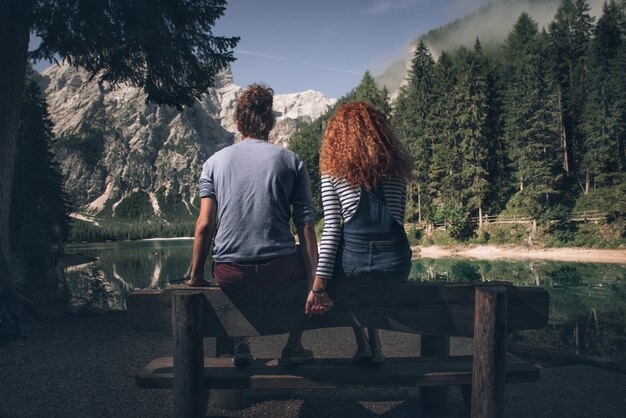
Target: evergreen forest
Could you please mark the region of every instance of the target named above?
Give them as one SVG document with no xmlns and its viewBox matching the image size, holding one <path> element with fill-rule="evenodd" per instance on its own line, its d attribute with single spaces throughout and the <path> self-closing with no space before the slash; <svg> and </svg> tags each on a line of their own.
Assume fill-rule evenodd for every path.
<svg viewBox="0 0 626 418">
<path fill-rule="evenodd" d="M 326 122 L 342 101 L 367 100 L 387 114 L 400 140 L 405 143 L 415 160 L 415 170 L 410 184 L 406 221 L 417 226 L 411 238 L 426 244 L 439 225 L 443 227 L 450 242 L 476 240 L 495 243 L 506 243 L 508 238 L 493 240 L 499 234 L 534 237 L 539 229 L 548 245 L 614 246 L 624 244 L 624 217 L 626 209 L 626 1 L 605 2 L 601 16 L 593 18 L 586 0 L 562 0 L 551 24 L 542 29 L 527 13 L 520 16 L 501 46 L 483 49 L 479 38 L 473 45 L 443 52 L 435 58 L 423 40 L 416 45 L 407 78 L 394 101 L 390 101 L 388 90 L 378 88 L 369 72 L 365 73 L 359 85 L 343 98 L 319 120 L 301 127 L 290 140 L 290 148 L 302 156 L 310 172 L 316 210 L 320 219 L 324 216 L 320 204 L 318 162 L 321 141 Z M 485 228 L 484 223 L 497 217 L 528 220 L 529 234 Z M 574 219 L 589 214 L 596 216 L 595 226 L 575 224 Z M 580 241 L 580 234 L 595 234 L 596 238 Z"/>
</svg>

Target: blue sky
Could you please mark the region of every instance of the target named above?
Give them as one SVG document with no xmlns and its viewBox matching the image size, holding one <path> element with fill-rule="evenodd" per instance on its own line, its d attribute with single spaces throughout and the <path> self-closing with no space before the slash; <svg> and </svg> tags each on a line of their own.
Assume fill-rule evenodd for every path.
<svg viewBox="0 0 626 418">
<path fill-rule="evenodd" d="M 432 29 L 465 15 L 488 3 L 487 0 L 279 0 L 230 0 L 226 11 L 215 27 L 216 34 L 241 36 L 241 40 L 235 53 L 237 60 L 233 65 L 234 82 L 243 86 L 256 82 L 263 82 L 271 86 L 278 93 L 286 93 L 312 89 L 320 91 L 331 97 L 339 97 L 357 85 L 364 72 L 369 69 L 375 74 L 380 74 L 389 63 L 406 54 L 410 41 Z"/>
<path fill-rule="evenodd" d="M 484 5 L 489 4 L 488 0 L 229 0 L 225 14 L 218 21 L 214 29 L 215 35 L 240 36 L 241 40 L 235 51 L 236 62 L 232 66 L 235 83 L 245 86 L 253 82 L 263 82 L 272 87 L 277 94 L 303 91 L 309 89 L 318 90 L 331 97 L 340 97 L 357 85 L 364 72 L 369 69 L 375 75 L 381 73 L 388 64 L 406 54 L 410 41 L 430 30 L 469 13 Z M 40 63 L 35 67 L 40 70 L 47 67 L 48 63 Z"/>
</svg>

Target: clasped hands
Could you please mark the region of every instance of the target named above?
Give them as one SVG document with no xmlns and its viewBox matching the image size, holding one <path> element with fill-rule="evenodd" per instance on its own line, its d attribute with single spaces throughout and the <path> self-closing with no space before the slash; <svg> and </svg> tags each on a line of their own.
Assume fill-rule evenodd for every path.
<svg viewBox="0 0 626 418">
<path fill-rule="evenodd" d="M 326 291 L 326 280 L 316 277 L 307 298 L 305 306 L 305 314 L 310 317 L 313 315 L 322 315 L 328 312 L 333 307 L 334 303 Z"/>
</svg>

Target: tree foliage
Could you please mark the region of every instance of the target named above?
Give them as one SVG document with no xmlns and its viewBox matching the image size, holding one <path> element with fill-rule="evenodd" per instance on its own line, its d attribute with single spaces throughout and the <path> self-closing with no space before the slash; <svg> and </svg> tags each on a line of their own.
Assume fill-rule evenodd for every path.
<svg viewBox="0 0 626 418">
<path fill-rule="evenodd" d="M 614 1 L 604 5 L 603 14 L 596 25 L 590 53 L 589 95 L 585 103 L 583 118 L 583 129 L 585 140 L 581 165 L 587 176 L 590 186 L 610 186 L 624 180 L 622 176 L 626 165 L 624 149 L 626 142 L 626 76 L 624 70 L 626 66 L 626 29 L 623 25 L 624 13 Z"/>
<path fill-rule="evenodd" d="M 392 105 L 392 123 L 400 139 L 405 142 L 415 161 L 414 178 L 408 189 L 407 216 L 408 221 L 445 225 L 448 233 L 456 239 L 467 239 L 481 222 L 477 216 L 502 212 L 542 220 L 556 217 L 566 219 L 578 201 L 585 200 L 586 193 L 605 196 L 614 195 L 617 203 L 607 210 L 612 220 L 620 218 L 626 173 L 626 2 L 608 1 L 597 23 L 589 14 L 589 6 L 585 0 L 563 0 L 548 30 L 542 30 L 528 14 L 521 14 L 501 48 L 484 51 L 478 39 L 472 49 L 461 47 L 452 51 L 442 51 L 436 62 L 424 41 L 416 46 L 406 81 Z M 296 148 L 307 134 L 312 138 L 302 152 L 317 160 L 324 121 L 302 130 L 294 137 Z M 361 82 L 345 99 L 363 99 L 375 104 L 379 93 L 370 74 L 366 73 Z"/>
<path fill-rule="evenodd" d="M 215 36 L 212 29 L 216 21 L 226 10 L 226 0 L 187 1 L 183 0 L 132 0 L 91 1 L 77 0 L 38 0 L 34 6 L 32 31 L 41 38 L 41 44 L 29 54 L 32 59 L 55 59 L 57 55 L 71 64 L 82 67 L 101 80 L 113 84 L 128 83 L 145 89 L 148 101 L 175 106 L 190 105 L 213 84 L 216 73 L 234 60 L 232 50 L 240 38 Z"/>
<path fill-rule="evenodd" d="M 555 207 L 571 209 L 578 193 L 589 193 L 590 188 L 612 187 L 624 183 L 626 101 L 624 3 L 608 2 L 597 25 L 589 14 L 589 5 L 583 0 L 563 0 L 548 31 L 541 30 L 528 14 L 522 14 L 511 31 L 502 48 L 484 53 L 478 41 L 472 52 L 465 47 L 442 53 L 434 66 L 424 42 L 417 46 L 406 83 L 394 105 L 393 120 L 400 137 L 406 141 L 416 161 L 417 200 L 415 187 L 410 190 L 419 207 L 420 216 L 416 219 L 426 222 L 449 222 L 453 217 L 457 224 L 466 216 L 479 216 L 485 207 L 495 214 L 513 201 L 518 212 L 539 220 L 554 212 Z M 427 179 L 427 194 L 422 186 Z"/>
<path fill-rule="evenodd" d="M 52 131 L 52 123 L 49 118 L 46 101 L 39 87 L 33 78 L 37 75 L 30 71 L 25 86 L 19 133 L 12 201 L 10 238 L 12 247 L 33 257 L 41 257 L 61 249 L 63 241 L 68 232 L 69 208 L 68 199 L 63 189 L 63 180 L 57 164 L 53 159 L 51 148 L 54 138 Z"/>
<path fill-rule="evenodd" d="M 226 0 L 158 0 L 107 0 L 0 0 L 0 92 L 0 206 L 0 302 L 24 304 L 23 299 L 12 290 L 11 267 L 11 241 L 9 236 L 16 151 L 28 51 L 29 38 L 32 32 L 40 38 L 41 44 L 29 56 L 34 59 L 60 59 L 88 70 L 92 76 L 112 84 L 126 83 L 143 88 L 149 101 L 179 107 L 192 104 L 213 82 L 216 73 L 234 60 L 232 52 L 239 38 L 214 36 L 212 27 L 225 10 Z"/>
</svg>

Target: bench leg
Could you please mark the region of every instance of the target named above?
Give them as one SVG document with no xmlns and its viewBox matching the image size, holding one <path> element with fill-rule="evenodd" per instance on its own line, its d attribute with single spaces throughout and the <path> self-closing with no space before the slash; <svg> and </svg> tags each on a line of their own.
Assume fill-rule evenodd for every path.
<svg viewBox="0 0 626 418">
<path fill-rule="evenodd" d="M 181 294 L 174 292 L 172 304 L 173 349 L 174 387 L 174 418 L 189 418 L 204 417 L 206 410 L 204 383 L 203 323 L 204 297 L 201 293 Z"/>
<path fill-rule="evenodd" d="M 424 409 L 430 411 L 444 411 L 447 409 L 448 397 L 448 386 L 440 387 L 420 387 L 420 399 Z M 449 356 L 450 352 L 450 338 L 445 336 L 421 335 L 421 347 L 420 354 L 422 357 L 435 356 Z"/>
<path fill-rule="evenodd" d="M 469 412 L 471 411 L 472 385 L 460 385 L 459 388 L 460 388 L 466 410 Z"/>
<path fill-rule="evenodd" d="M 229 410 L 237 410 L 243 408 L 243 390 L 239 389 L 221 389 L 219 390 L 210 390 L 210 402 L 217 408 Z M 233 338 L 223 337 L 216 337 L 216 350 L 215 357 L 232 357 L 234 350 Z"/>
<path fill-rule="evenodd" d="M 503 416 L 505 372 L 506 364 L 507 307 L 507 292 L 504 286 L 486 286 L 475 289 L 474 343 L 471 413 L 472 418 L 498 418 Z"/>
</svg>

